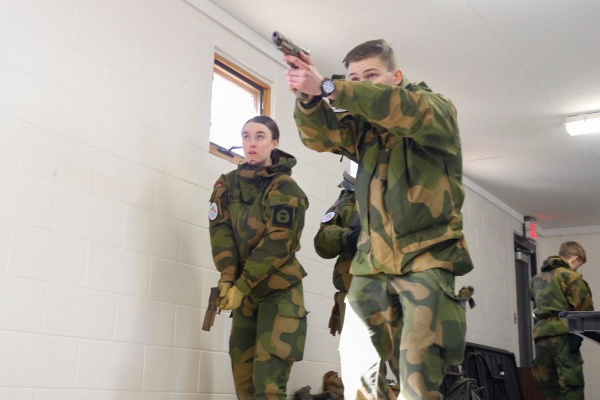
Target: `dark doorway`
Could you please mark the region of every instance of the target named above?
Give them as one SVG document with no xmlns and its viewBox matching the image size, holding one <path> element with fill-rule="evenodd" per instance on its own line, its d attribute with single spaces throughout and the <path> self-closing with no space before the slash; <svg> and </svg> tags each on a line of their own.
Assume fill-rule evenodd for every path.
<svg viewBox="0 0 600 400">
<path fill-rule="evenodd" d="M 519 341 L 520 367 L 531 367 L 533 358 L 532 322 L 532 307 L 529 292 L 529 286 L 531 277 L 537 273 L 536 244 L 520 235 L 514 233 L 514 240 L 517 302 L 517 317 L 519 337 Z"/>
</svg>

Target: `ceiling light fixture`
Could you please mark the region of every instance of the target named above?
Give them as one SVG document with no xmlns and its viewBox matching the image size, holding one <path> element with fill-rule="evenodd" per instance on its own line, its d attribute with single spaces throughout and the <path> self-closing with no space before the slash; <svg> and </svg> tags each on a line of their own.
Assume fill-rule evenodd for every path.
<svg viewBox="0 0 600 400">
<path fill-rule="evenodd" d="M 598 133 L 600 132 L 600 112 L 593 113 L 577 115 L 566 117 L 565 124 L 566 129 L 568 133 L 572 136 L 585 134 Z"/>
</svg>

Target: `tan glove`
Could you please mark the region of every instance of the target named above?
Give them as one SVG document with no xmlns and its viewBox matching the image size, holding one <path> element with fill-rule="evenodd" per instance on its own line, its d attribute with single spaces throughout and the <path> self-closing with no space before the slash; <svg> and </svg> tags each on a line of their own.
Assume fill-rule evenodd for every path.
<svg viewBox="0 0 600 400">
<path fill-rule="evenodd" d="M 227 291 L 224 296 L 221 300 L 219 305 L 221 309 L 226 310 L 232 310 L 237 308 L 241 305 L 244 295 L 236 286 L 231 286 Z"/>
<path fill-rule="evenodd" d="M 224 282 L 219 285 L 220 294 L 219 295 L 220 298 L 224 298 L 227 292 L 233 285 L 233 283 L 231 282 Z"/>
<path fill-rule="evenodd" d="M 219 285 L 219 307 L 221 310 L 221 304 L 225 302 L 226 301 L 225 297 L 228 290 L 233 286 L 233 282 L 224 282 L 220 284 Z"/>
</svg>

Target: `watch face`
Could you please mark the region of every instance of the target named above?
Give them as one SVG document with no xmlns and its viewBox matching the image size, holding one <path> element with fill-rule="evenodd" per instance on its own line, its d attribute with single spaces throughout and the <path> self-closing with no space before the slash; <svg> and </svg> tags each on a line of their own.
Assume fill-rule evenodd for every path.
<svg viewBox="0 0 600 400">
<path fill-rule="evenodd" d="M 322 88 L 323 94 L 327 96 L 334 92 L 335 90 L 335 86 L 334 81 L 330 79 L 325 79 L 322 84 Z"/>
</svg>

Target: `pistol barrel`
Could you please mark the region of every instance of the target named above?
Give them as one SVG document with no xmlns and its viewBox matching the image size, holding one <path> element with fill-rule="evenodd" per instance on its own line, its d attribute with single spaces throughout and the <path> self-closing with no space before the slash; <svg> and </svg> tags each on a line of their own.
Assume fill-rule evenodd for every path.
<svg viewBox="0 0 600 400">
<path fill-rule="evenodd" d="M 310 52 L 306 49 L 300 47 L 295 44 L 288 38 L 284 35 L 275 30 L 272 35 L 272 40 L 276 47 L 286 55 L 293 55 L 299 57 L 300 50 L 301 51 L 308 55 Z"/>
</svg>

